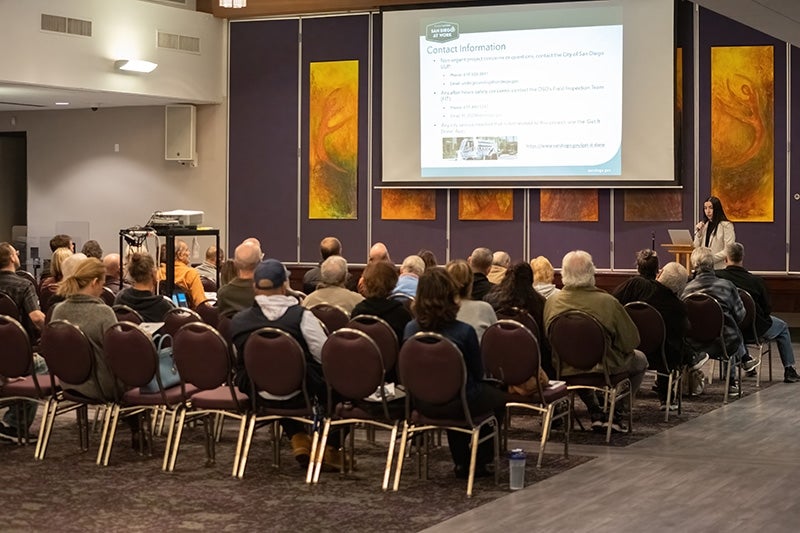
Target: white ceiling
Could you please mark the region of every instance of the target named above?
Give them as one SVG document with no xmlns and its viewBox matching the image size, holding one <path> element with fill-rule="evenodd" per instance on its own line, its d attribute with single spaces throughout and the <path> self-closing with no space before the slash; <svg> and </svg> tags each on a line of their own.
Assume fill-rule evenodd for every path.
<svg viewBox="0 0 800 533">
<path fill-rule="evenodd" d="M 132 94 L 104 92 L 87 90 L 73 90 L 60 88 L 4 83 L 0 83 L 0 111 L 22 111 L 42 109 L 64 109 L 153 105 L 164 105 L 179 102 L 162 98 Z M 800 47 L 800 0 L 694 0 L 695 3 L 752 27 L 776 38 Z M 69 102 L 69 106 L 57 106 L 55 102 Z"/>
</svg>

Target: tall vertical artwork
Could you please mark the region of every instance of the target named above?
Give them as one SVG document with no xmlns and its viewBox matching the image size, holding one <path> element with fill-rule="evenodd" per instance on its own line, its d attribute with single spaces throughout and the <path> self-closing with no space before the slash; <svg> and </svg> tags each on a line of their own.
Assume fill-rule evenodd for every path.
<svg viewBox="0 0 800 533">
<path fill-rule="evenodd" d="M 540 194 L 540 221 L 545 222 L 561 222 L 565 221 L 588 222 L 597 222 L 599 218 L 599 198 L 597 189 L 541 189 Z"/>
<path fill-rule="evenodd" d="M 436 192 L 431 190 L 381 189 L 381 219 L 386 220 L 436 220 Z"/>
<path fill-rule="evenodd" d="M 357 219 L 358 96 L 358 75 L 359 65 L 357 60 L 344 61 L 316 62 L 310 63 L 309 135 L 309 219 Z"/>
<path fill-rule="evenodd" d="M 508 221 L 513 220 L 513 191 L 509 189 L 465 189 L 459 190 L 458 201 L 458 220 L 477 220 Z"/>
<path fill-rule="evenodd" d="M 772 46 L 742 46 L 738 47 L 712 47 L 711 52 L 711 194 L 719 197 L 729 218 L 736 221 L 769 222 L 774 220 L 774 55 Z"/>
</svg>

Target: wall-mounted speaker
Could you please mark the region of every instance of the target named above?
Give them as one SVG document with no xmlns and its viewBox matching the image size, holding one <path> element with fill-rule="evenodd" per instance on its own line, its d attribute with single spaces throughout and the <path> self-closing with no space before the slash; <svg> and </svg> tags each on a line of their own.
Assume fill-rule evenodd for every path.
<svg viewBox="0 0 800 533">
<path fill-rule="evenodd" d="M 165 159 L 177 161 L 193 161 L 195 157 L 196 119 L 196 109 L 194 105 L 183 104 L 165 105 Z"/>
</svg>

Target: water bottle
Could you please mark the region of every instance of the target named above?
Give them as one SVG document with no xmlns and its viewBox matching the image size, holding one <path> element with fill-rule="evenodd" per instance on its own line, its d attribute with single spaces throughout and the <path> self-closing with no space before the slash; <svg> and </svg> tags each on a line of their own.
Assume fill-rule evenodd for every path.
<svg viewBox="0 0 800 533">
<path fill-rule="evenodd" d="M 522 449 L 519 448 L 509 451 L 509 490 L 518 490 L 524 488 L 525 476 L 526 454 Z"/>
</svg>

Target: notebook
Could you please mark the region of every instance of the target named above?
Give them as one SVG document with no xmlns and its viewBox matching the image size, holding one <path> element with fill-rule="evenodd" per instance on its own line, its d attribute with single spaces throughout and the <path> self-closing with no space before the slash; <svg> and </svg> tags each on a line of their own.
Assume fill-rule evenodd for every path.
<svg viewBox="0 0 800 533">
<path fill-rule="evenodd" d="M 693 245 L 693 239 L 690 231 L 685 229 L 669 229 L 668 231 L 672 244 L 681 245 Z"/>
</svg>

